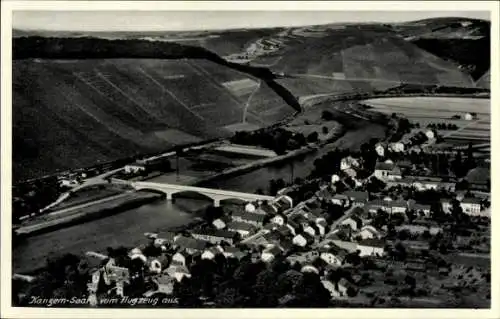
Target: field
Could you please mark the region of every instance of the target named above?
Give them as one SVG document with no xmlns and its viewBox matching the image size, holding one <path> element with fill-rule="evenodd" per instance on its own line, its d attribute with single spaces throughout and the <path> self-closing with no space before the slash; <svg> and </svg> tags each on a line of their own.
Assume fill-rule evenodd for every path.
<svg viewBox="0 0 500 319">
<path fill-rule="evenodd" d="M 477 143 L 482 143 L 489 142 L 491 138 L 490 99 L 455 98 L 416 97 L 414 98 L 385 98 L 366 100 L 361 103 L 368 105 L 383 113 L 390 114 L 394 113 L 401 114 L 408 118 L 412 122 L 419 122 L 421 127 L 424 128 L 430 123 L 451 123 L 458 125 L 458 130 L 454 131 L 440 131 L 447 142 L 457 141 L 461 144 L 470 142 Z M 469 112 L 473 112 L 477 113 L 477 119 L 472 120 L 452 119 L 452 116 L 457 115 L 461 116 Z"/>
<path fill-rule="evenodd" d="M 13 125 L 14 181 L 33 178 L 63 170 L 92 165 L 141 153 L 159 152 L 178 144 L 188 143 L 211 138 L 228 136 L 232 133 L 226 126 L 238 125 L 244 122 L 260 127 L 282 119 L 294 111 L 272 90 L 264 85 L 256 85 L 259 81 L 245 74 L 205 60 L 148 60 L 144 59 L 74 60 L 35 60 L 14 60 L 13 65 Z"/>
<path fill-rule="evenodd" d="M 285 45 L 272 55 L 282 57 L 269 67 L 276 72 L 282 72 L 297 78 L 280 80 L 295 95 L 305 95 L 350 90 L 372 91 L 374 89 L 384 89 L 404 83 L 417 84 L 436 84 L 448 86 L 469 87 L 475 87 L 470 75 L 461 72 L 456 64 L 444 60 L 404 40 L 388 29 L 380 26 L 365 26 L 353 25 L 342 28 L 332 28 L 321 31 L 320 36 L 302 36 L 298 38 L 297 33 L 292 37 L 289 32 L 274 36 L 277 40 L 284 38 Z M 258 58 L 251 63 L 260 63 Z"/>
</svg>

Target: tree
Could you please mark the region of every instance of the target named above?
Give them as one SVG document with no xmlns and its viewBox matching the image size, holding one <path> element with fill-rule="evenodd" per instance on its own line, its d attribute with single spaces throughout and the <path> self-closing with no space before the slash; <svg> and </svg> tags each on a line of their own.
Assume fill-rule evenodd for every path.
<svg viewBox="0 0 500 319">
<path fill-rule="evenodd" d="M 317 142 L 319 137 L 317 132 L 314 132 L 310 133 L 307 137 L 307 142 L 312 143 L 313 143 Z"/>
<path fill-rule="evenodd" d="M 322 116 L 321 116 L 323 120 L 327 121 L 331 121 L 334 120 L 334 116 L 333 115 L 330 111 L 326 110 L 322 111 Z"/>
</svg>

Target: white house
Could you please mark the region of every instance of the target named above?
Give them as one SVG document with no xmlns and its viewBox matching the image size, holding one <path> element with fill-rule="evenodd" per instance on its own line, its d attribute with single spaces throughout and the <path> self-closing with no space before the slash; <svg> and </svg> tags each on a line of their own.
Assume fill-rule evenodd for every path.
<svg viewBox="0 0 500 319">
<path fill-rule="evenodd" d="M 359 161 L 351 156 L 350 156 L 343 158 L 341 161 L 340 169 L 342 170 L 346 170 L 352 168 L 359 168 L 360 166 L 360 165 Z"/>
<path fill-rule="evenodd" d="M 375 150 L 378 155 L 378 156 L 383 157 L 385 153 L 385 147 L 381 144 L 380 143 L 375 146 Z"/>
<path fill-rule="evenodd" d="M 247 205 L 246 203 L 245 210 L 245 211 L 251 213 L 255 212 L 256 208 L 252 203 L 248 203 Z"/>
<path fill-rule="evenodd" d="M 307 239 L 304 235 L 300 234 L 299 234 L 295 236 L 294 237 L 292 240 L 293 244 L 298 246 L 300 247 L 304 247 L 306 246 L 308 242 Z"/>
<path fill-rule="evenodd" d="M 303 231 L 313 237 L 317 235 L 316 232 L 316 231 L 311 225 L 307 225 L 303 230 L 305 230 Z"/>
<path fill-rule="evenodd" d="M 177 265 L 181 265 L 185 266 L 186 264 L 186 257 L 180 252 L 176 252 L 172 257 L 172 262 L 170 263 Z"/>
<path fill-rule="evenodd" d="M 363 239 L 372 239 L 381 238 L 381 234 L 380 233 L 376 228 L 371 225 L 366 225 L 362 227 L 358 235 Z"/>
<path fill-rule="evenodd" d="M 331 184 L 334 184 L 338 182 L 339 180 L 340 182 L 340 178 L 337 174 L 333 174 L 331 177 Z"/>
<path fill-rule="evenodd" d="M 213 246 L 203 252 L 201 256 L 201 259 L 207 259 L 211 260 L 214 259 L 217 254 L 223 253 L 224 250 L 219 246 Z"/>
<path fill-rule="evenodd" d="M 266 249 L 262 252 L 261 257 L 262 261 L 267 263 L 272 261 L 278 256 L 282 254 L 283 252 L 280 247 L 274 245 L 269 248 Z"/>
<path fill-rule="evenodd" d="M 433 130 L 427 130 L 425 133 L 426 137 L 430 140 L 434 139 L 435 138 L 435 134 Z"/>
<path fill-rule="evenodd" d="M 312 273 L 319 274 L 319 270 L 315 267 L 312 265 L 306 265 L 301 268 L 301 272 L 307 272 Z"/>
<path fill-rule="evenodd" d="M 327 280 L 322 280 L 321 282 L 323 285 L 330 293 L 331 298 L 334 299 L 340 297 L 340 293 L 336 288 L 336 287 L 331 281 Z"/>
<path fill-rule="evenodd" d="M 278 197 L 274 200 L 274 202 L 279 203 L 281 203 L 285 205 L 285 208 L 292 208 L 293 206 L 293 202 L 292 198 L 286 195 L 282 195 Z"/>
<path fill-rule="evenodd" d="M 283 215 L 279 214 L 277 214 L 271 219 L 271 223 L 272 222 L 276 224 L 281 226 L 285 224 L 286 220 L 286 219 Z"/>
<path fill-rule="evenodd" d="M 383 256 L 385 251 L 384 249 L 385 245 L 384 241 L 377 239 L 366 239 L 361 241 L 357 244 L 357 248 L 360 252 L 360 256 Z"/>
<path fill-rule="evenodd" d="M 472 216 L 476 216 L 480 215 L 481 208 L 480 199 L 476 198 L 465 198 L 461 201 L 460 205 L 464 213 Z"/>
<path fill-rule="evenodd" d="M 350 217 L 341 222 L 341 225 L 348 225 L 353 230 L 357 230 L 361 228 L 362 226 L 362 219 L 357 216 L 354 215 Z"/>
<path fill-rule="evenodd" d="M 185 266 L 175 265 L 171 265 L 166 271 L 166 272 L 170 277 L 175 278 L 178 282 L 182 281 L 182 280 L 184 277 L 191 278 L 191 275 L 189 271 Z"/>
<path fill-rule="evenodd" d="M 224 229 L 226 227 L 226 223 L 221 219 L 219 218 L 215 220 L 212 223 L 212 225 L 216 227 L 218 229 Z"/>
<path fill-rule="evenodd" d="M 320 251 L 320 258 L 326 262 L 330 265 L 337 266 L 341 266 L 344 262 L 345 258 L 348 252 L 334 245 L 330 245 L 332 246 L 326 246 L 321 248 Z"/>
<path fill-rule="evenodd" d="M 390 147 L 393 152 L 404 152 L 405 148 L 404 144 L 400 142 L 390 143 Z"/>
<path fill-rule="evenodd" d="M 335 194 L 331 200 L 332 203 L 337 205 L 344 206 L 342 207 L 348 206 L 349 202 L 349 200 L 348 196 L 340 194 Z"/>
<path fill-rule="evenodd" d="M 391 208 L 391 213 L 406 213 L 407 209 L 407 202 L 403 200 L 394 200 L 389 203 L 389 205 Z"/>
<path fill-rule="evenodd" d="M 464 119 L 470 121 L 471 119 L 472 121 L 474 117 L 473 116 L 471 113 L 465 113 L 463 116 Z"/>
</svg>

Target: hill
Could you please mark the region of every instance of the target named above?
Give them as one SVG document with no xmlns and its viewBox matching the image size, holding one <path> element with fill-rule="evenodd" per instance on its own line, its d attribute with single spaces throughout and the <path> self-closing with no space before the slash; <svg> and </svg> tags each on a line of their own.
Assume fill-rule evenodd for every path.
<svg viewBox="0 0 500 319">
<path fill-rule="evenodd" d="M 435 18 L 406 23 L 392 25 L 393 30 L 406 40 L 431 53 L 441 58 L 452 62 L 458 64 L 461 70 L 471 75 L 475 81 L 490 68 L 490 22 L 485 20 L 449 17 L 451 18 Z"/>
<path fill-rule="evenodd" d="M 297 96 L 357 90 L 366 91 L 385 89 L 403 84 L 424 84 L 463 87 L 473 87 L 474 84 L 470 76 L 460 71 L 455 63 L 444 60 L 404 40 L 384 25 L 336 25 L 303 29 L 298 32 L 294 30 L 278 35 L 275 41 L 280 43 L 274 52 L 257 57 L 252 63 L 260 65 L 265 64 L 275 73 L 283 73 L 287 78 L 278 81 Z"/>
<path fill-rule="evenodd" d="M 480 88 L 485 88 L 490 89 L 490 83 L 491 79 L 490 78 L 490 70 L 489 70 L 476 82 L 476 86 Z"/>
<path fill-rule="evenodd" d="M 178 144 L 184 144 L 212 138 L 228 136 L 232 133 L 231 126 L 243 124 L 259 127 L 269 125 L 295 112 L 269 85 L 273 85 L 268 78 L 261 78 L 203 58 L 166 59 L 150 58 L 120 58 L 102 54 L 104 46 L 100 46 L 101 50 L 95 50 L 104 58 L 82 59 L 76 57 L 83 53 L 74 47 L 66 46 L 62 53 L 27 50 L 34 43 L 29 41 L 15 47 L 14 53 L 17 58 L 13 63 L 13 177 L 15 181 L 38 177 L 58 171 L 88 166 L 139 154 L 159 152 Z M 77 56 L 71 56 L 70 51 Z"/>
</svg>

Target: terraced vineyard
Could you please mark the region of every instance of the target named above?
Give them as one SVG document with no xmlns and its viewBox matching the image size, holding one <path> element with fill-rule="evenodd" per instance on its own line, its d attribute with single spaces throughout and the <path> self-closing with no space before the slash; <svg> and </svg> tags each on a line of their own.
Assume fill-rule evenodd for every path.
<svg viewBox="0 0 500 319">
<path fill-rule="evenodd" d="M 256 85 L 259 81 L 245 74 L 205 60 L 152 60 L 145 59 L 55 60 L 32 59 L 13 61 L 13 97 L 14 179 L 18 180 L 35 177 L 61 170 L 91 165 L 141 153 L 158 152 L 177 144 L 188 143 L 211 138 L 227 136 L 231 133 L 225 126 L 248 122 L 258 126 L 282 119 L 294 111 L 274 91 L 265 86 Z"/>
</svg>

